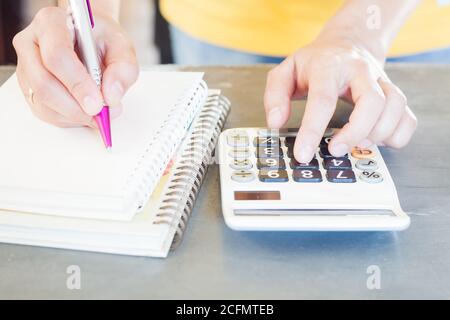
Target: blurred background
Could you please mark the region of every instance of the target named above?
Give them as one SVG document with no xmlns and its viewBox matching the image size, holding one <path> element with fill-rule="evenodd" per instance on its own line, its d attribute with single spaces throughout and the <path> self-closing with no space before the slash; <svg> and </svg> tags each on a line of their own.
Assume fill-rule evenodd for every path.
<svg viewBox="0 0 450 320">
<path fill-rule="evenodd" d="M 127 5 L 122 7 L 120 21 L 127 30 L 137 47 L 138 57 L 141 64 L 173 63 L 172 62 L 169 34 L 166 21 L 160 16 L 157 0 L 126 0 Z M 16 56 L 11 43 L 14 35 L 30 23 L 37 11 L 41 8 L 47 6 L 55 5 L 58 0 L 0 0 L 0 65 L 9 64 L 16 64 Z M 135 10 L 138 5 L 140 10 Z M 147 8 L 142 8 L 142 6 L 147 6 Z"/>
</svg>

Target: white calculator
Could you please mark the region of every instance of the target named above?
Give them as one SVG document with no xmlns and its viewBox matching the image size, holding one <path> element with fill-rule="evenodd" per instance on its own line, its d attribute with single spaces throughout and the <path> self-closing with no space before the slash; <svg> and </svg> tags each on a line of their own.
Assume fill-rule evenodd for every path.
<svg viewBox="0 0 450 320">
<path fill-rule="evenodd" d="M 298 129 L 271 130 L 263 128 L 242 128 L 227 130 L 221 134 L 217 150 L 220 163 L 221 193 L 223 214 L 227 225 L 234 230 L 263 231 L 397 231 L 407 229 L 411 220 L 401 208 L 394 183 L 377 146 L 366 149 L 354 148 L 351 153 L 343 157 L 335 158 L 328 152 L 328 144 L 337 129 L 329 129 L 322 140 L 314 159 L 306 164 L 296 162 L 293 154 L 294 144 Z"/>
</svg>

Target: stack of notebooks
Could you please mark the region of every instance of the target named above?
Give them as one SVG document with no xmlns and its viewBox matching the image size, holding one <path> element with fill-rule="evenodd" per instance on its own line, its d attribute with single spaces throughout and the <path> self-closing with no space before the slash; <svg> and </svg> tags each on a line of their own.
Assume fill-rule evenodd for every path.
<svg viewBox="0 0 450 320">
<path fill-rule="evenodd" d="M 230 103 L 216 90 L 208 90 L 201 73 L 156 72 L 145 71 L 124 99 L 124 114 L 112 123 L 114 145 L 111 151 L 105 151 L 98 132 L 90 128 L 62 129 L 46 124 L 33 116 L 20 90 L 15 75 L 0 88 L 0 242 L 18 244 L 101 252 L 130 255 L 164 257 L 180 243 L 204 177 L 211 161 L 216 143 L 230 109 Z"/>
</svg>

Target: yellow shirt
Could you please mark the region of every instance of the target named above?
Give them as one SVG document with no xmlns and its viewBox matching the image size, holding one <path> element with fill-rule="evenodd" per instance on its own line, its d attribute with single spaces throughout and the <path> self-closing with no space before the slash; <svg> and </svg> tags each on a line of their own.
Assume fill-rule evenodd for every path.
<svg viewBox="0 0 450 320">
<path fill-rule="evenodd" d="M 215 45 L 258 54 L 277 56 L 286 56 L 312 41 L 318 34 L 324 25 L 335 13 L 345 0 L 160 0 L 162 13 L 168 21 L 188 34 L 207 42 Z M 439 0 L 423 0 L 421 4 L 402 28 L 393 45 L 390 54 L 396 56 L 416 53 L 436 49 L 450 47 L 450 5 L 439 4 Z"/>
</svg>

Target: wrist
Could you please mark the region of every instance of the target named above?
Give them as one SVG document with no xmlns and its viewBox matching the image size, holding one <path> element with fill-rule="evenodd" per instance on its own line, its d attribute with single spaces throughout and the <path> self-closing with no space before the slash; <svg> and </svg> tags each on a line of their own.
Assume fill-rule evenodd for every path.
<svg viewBox="0 0 450 320">
<path fill-rule="evenodd" d="M 379 63 L 384 64 L 388 51 L 388 47 L 381 34 L 368 29 L 366 25 L 357 24 L 345 25 L 338 25 L 330 23 L 321 31 L 316 41 L 335 43 L 338 43 L 345 47 L 357 48 L 369 52 Z"/>
</svg>

